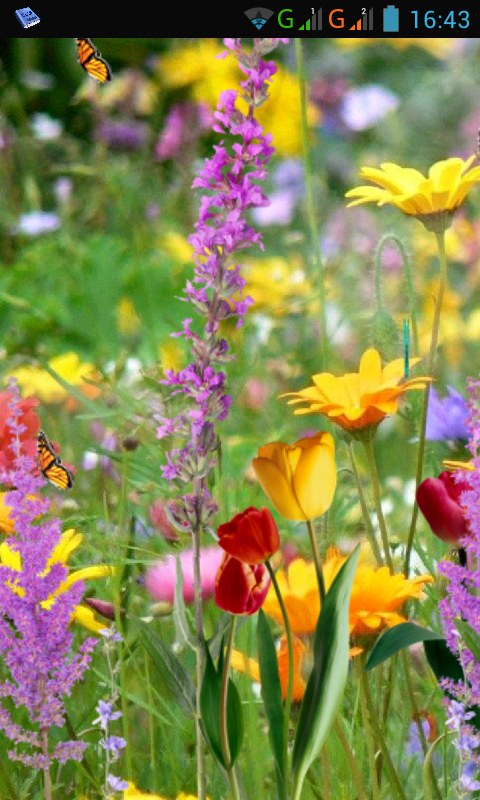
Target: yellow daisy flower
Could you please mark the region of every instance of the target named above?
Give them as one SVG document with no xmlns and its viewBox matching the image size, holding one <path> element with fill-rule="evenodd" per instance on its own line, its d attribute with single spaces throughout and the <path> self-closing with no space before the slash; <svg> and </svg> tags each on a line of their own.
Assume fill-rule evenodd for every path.
<svg viewBox="0 0 480 800">
<path fill-rule="evenodd" d="M 436 232 L 445 230 L 451 223 L 453 213 L 463 202 L 473 186 L 480 182 L 480 166 L 472 166 L 477 157 L 473 154 L 466 161 L 456 157 L 437 162 L 431 166 L 427 177 L 416 169 L 401 167 L 394 163 L 388 162 L 381 164 L 380 169 L 372 167 L 361 167 L 360 175 L 375 185 L 363 185 L 349 190 L 345 196 L 354 199 L 348 205 L 353 206 L 374 201 L 377 205 L 392 204 L 408 215 L 417 217 L 428 229 Z"/>
<path fill-rule="evenodd" d="M 42 603 L 42 607 L 48 609 L 55 603 L 55 597 L 65 592 L 74 582 L 85 581 L 114 575 L 114 567 L 105 565 L 94 565 L 69 572 L 65 580 L 51 596 Z M 60 541 L 54 550 L 46 566 L 47 572 L 53 564 L 59 563 L 67 567 L 70 556 L 76 550 L 83 540 L 83 535 L 73 529 L 68 529 L 62 535 Z M 83 604 L 79 604 L 73 611 L 71 621 L 79 623 L 95 633 L 99 633 L 106 628 L 105 622 L 100 622 L 92 609 Z M 0 546 L 0 563 L 19 573 L 22 569 L 21 556 L 4 541 Z M 9 583 L 11 590 L 20 596 L 24 596 L 24 589 L 13 583 Z"/>
<path fill-rule="evenodd" d="M 287 404 L 307 403 L 307 407 L 294 410 L 294 414 L 299 415 L 317 413 L 325 415 L 345 430 L 354 433 L 377 426 L 386 416 L 397 412 L 400 397 L 410 390 L 423 389 L 431 379 L 427 377 L 404 379 L 404 359 L 395 359 L 382 368 L 379 352 L 373 348 L 365 351 L 360 359 L 359 373 L 348 373 L 339 377 L 329 373 L 320 373 L 312 376 L 314 386 L 281 395 L 281 397 L 293 397 Z M 411 367 L 421 359 L 412 357 L 409 362 Z"/>
</svg>

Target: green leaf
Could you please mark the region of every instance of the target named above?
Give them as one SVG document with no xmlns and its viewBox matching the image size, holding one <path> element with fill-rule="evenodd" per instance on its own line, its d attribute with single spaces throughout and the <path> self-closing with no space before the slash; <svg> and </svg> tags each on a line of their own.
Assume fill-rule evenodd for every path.
<svg viewBox="0 0 480 800">
<path fill-rule="evenodd" d="M 207 646 L 205 646 L 206 665 L 200 693 L 200 712 L 204 734 L 212 753 L 222 767 L 227 769 L 233 766 L 241 748 L 244 731 L 243 714 L 239 694 L 233 682 L 229 679 L 227 694 L 227 733 L 230 756 L 230 764 L 226 764 L 223 753 L 220 724 L 221 718 L 221 697 L 223 666 L 224 658 L 222 645 L 216 669 Z"/>
<path fill-rule="evenodd" d="M 140 620 L 134 620 L 139 629 L 141 641 L 151 658 L 155 669 L 160 675 L 170 693 L 177 701 L 183 712 L 189 717 L 194 717 L 196 704 L 195 697 L 195 688 L 189 675 L 179 660 L 152 629 L 150 625 Z"/>
<path fill-rule="evenodd" d="M 279 797 L 284 793 L 285 766 L 284 761 L 283 708 L 280 679 L 279 680 L 278 664 L 274 640 L 264 612 L 260 609 L 258 613 L 257 630 L 257 638 L 261 684 L 261 693 L 269 728 L 269 737 L 277 771 L 277 781 Z"/>
<path fill-rule="evenodd" d="M 349 654 L 349 606 L 351 590 L 361 547 L 358 545 L 338 573 L 323 602 L 316 628 L 314 643 L 314 664 L 306 689 L 300 712 L 293 750 L 293 771 L 295 782 L 294 798 L 299 798 L 305 776 L 310 766 L 317 756 L 325 740 L 336 715 L 343 694 L 348 672 Z"/>
<path fill-rule="evenodd" d="M 395 626 L 385 631 L 379 638 L 372 649 L 366 663 L 365 670 L 367 671 L 375 667 L 399 651 L 418 642 L 422 642 L 443 639 L 443 635 L 410 622 L 406 622 Z"/>
<path fill-rule="evenodd" d="M 176 559 L 176 581 L 174 591 L 173 619 L 174 621 L 177 641 L 182 645 L 188 644 L 192 650 L 196 650 L 196 644 L 195 639 L 191 632 L 186 613 L 186 609 L 183 594 L 183 573 L 180 558 L 177 554 Z"/>
<path fill-rule="evenodd" d="M 459 619 L 455 621 L 455 625 L 461 636 L 466 646 L 478 662 L 480 662 L 480 635 L 464 620 Z"/>
<path fill-rule="evenodd" d="M 444 638 L 438 640 L 424 641 L 424 647 L 425 653 L 429 664 L 435 675 L 438 681 L 442 678 L 450 678 L 456 682 L 463 680 L 463 670 L 458 660 L 448 647 Z"/>
</svg>

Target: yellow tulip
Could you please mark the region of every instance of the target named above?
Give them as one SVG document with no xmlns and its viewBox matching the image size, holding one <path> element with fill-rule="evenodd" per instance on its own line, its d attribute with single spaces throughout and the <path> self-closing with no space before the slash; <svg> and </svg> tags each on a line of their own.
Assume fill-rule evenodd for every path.
<svg viewBox="0 0 480 800">
<path fill-rule="evenodd" d="M 303 438 L 291 445 L 281 442 L 271 442 L 259 448 L 257 457 L 253 461 L 254 471 L 263 489 L 276 509 L 284 518 L 292 520 L 311 520 L 325 513 L 331 505 L 336 487 L 335 447 L 333 438 L 329 433 L 321 432 L 311 437 Z"/>
</svg>

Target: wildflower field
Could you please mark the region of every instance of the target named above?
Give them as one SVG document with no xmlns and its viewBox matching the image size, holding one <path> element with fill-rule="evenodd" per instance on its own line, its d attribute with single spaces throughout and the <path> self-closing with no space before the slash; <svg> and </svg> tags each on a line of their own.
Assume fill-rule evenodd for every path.
<svg viewBox="0 0 480 800">
<path fill-rule="evenodd" d="M 476 39 L 88 39 L 0 39 L 0 673 L 0 800 L 453 800 L 480 797 L 480 161 L 480 40 Z"/>
</svg>

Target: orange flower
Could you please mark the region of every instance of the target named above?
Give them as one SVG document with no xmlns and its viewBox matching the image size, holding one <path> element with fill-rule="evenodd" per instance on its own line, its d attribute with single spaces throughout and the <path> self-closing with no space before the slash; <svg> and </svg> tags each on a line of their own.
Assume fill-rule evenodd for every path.
<svg viewBox="0 0 480 800">
<path fill-rule="evenodd" d="M 302 675 L 303 662 L 307 647 L 300 639 L 293 637 L 293 644 L 294 678 L 293 682 L 292 697 L 293 701 L 301 701 L 303 697 L 305 689 L 305 682 Z M 232 668 L 245 674 L 257 683 L 261 683 L 259 665 L 255 659 L 247 657 L 244 653 L 233 649 L 231 656 L 231 664 Z M 277 659 L 282 696 L 285 700 L 287 690 L 288 678 L 288 650 L 286 636 L 282 636 L 280 643 L 280 647 L 277 653 Z"/>
<path fill-rule="evenodd" d="M 424 377 L 404 379 L 404 359 L 393 360 L 382 369 L 380 355 L 374 348 L 365 351 L 360 359 L 359 373 L 348 373 L 339 377 L 329 373 L 321 373 L 312 376 L 314 386 L 281 395 L 283 397 L 294 397 L 287 404 L 307 403 L 307 407 L 294 410 L 295 415 L 314 413 L 323 414 L 347 431 L 356 432 L 376 426 L 388 415 L 397 412 L 400 397 L 409 390 L 422 389 L 432 378 Z M 409 362 L 411 367 L 421 359 L 412 357 Z"/>
<path fill-rule="evenodd" d="M 355 576 L 351 596 L 349 611 L 349 622 L 351 636 L 378 634 L 386 626 L 391 627 L 407 620 L 397 612 L 408 599 L 421 597 L 423 586 L 434 581 L 428 574 L 406 580 L 403 575 L 392 575 L 387 567 L 377 568 L 365 562 L 359 562 Z M 280 570 L 276 575 L 293 633 L 300 636 L 314 633 L 320 609 L 314 564 L 300 559 L 294 559 L 285 570 Z M 324 578 L 327 591 L 346 559 L 336 548 L 330 548 L 323 564 Z M 282 625 L 282 614 L 275 594 L 271 588 L 263 605 L 264 612 Z"/>
</svg>

